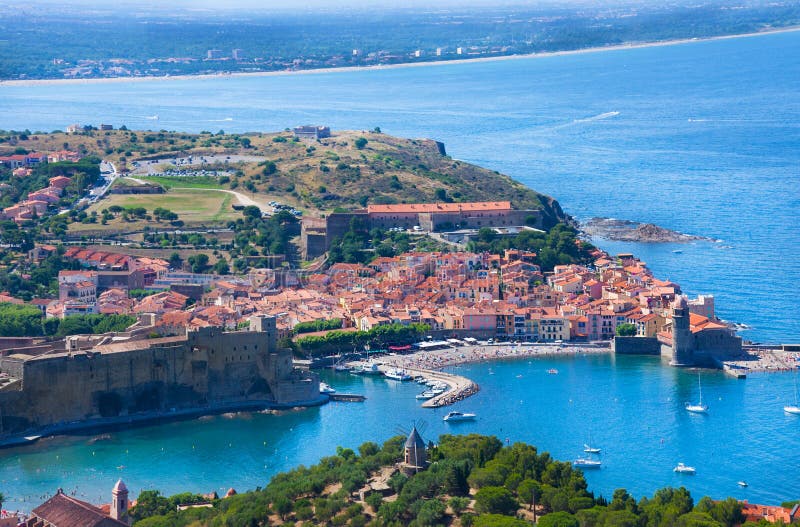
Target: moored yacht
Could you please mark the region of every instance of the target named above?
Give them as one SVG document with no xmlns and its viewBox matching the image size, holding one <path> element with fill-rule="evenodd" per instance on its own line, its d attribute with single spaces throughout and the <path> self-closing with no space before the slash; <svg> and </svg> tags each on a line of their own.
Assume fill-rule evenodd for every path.
<svg viewBox="0 0 800 527">
<path fill-rule="evenodd" d="M 405 381 L 411 380 L 411 376 L 401 369 L 390 369 L 383 372 L 384 376 L 392 380 Z"/>
<path fill-rule="evenodd" d="M 476 414 L 472 413 L 467 413 L 456 411 L 450 411 L 442 420 L 450 422 L 462 421 L 473 420 L 476 418 Z"/>
<path fill-rule="evenodd" d="M 686 474 L 693 475 L 696 473 L 696 469 L 692 466 L 688 466 L 681 462 L 679 462 L 677 466 L 673 469 L 675 471 L 674 472 Z"/>
<path fill-rule="evenodd" d="M 336 390 L 326 383 L 324 382 L 320 382 L 319 385 L 319 390 L 321 394 L 331 394 L 336 393 Z"/>
<path fill-rule="evenodd" d="M 706 413 L 708 410 L 708 406 L 702 402 L 702 386 L 700 382 L 700 376 L 698 372 L 699 399 L 698 403 L 695 404 L 687 402 L 685 405 L 686 410 L 692 413 Z"/>
<path fill-rule="evenodd" d="M 573 462 L 573 466 L 581 468 L 594 469 L 601 468 L 602 461 L 588 458 L 578 458 Z"/>
</svg>

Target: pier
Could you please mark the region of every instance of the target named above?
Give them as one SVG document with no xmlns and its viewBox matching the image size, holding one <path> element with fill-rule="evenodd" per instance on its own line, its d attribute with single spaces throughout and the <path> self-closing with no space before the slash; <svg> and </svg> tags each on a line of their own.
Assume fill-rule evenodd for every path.
<svg viewBox="0 0 800 527">
<path fill-rule="evenodd" d="M 411 376 L 420 376 L 447 384 L 448 390 L 422 403 L 422 408 L 435 408 L 449 405 L 464 399 L 478 392 L 480 387 L 469 378 L 435 370 L 403 366 L 394 359 L 399 357 L 391 356 L 382 358 L 378 364 L 378 368 L 382 374 L 389 369 L 399 368 Z M 349 368 L 362 367 L 365 363 L 361 361 L 346 363 Z M 331 401 L 350 399 L 337 399 L 337 396 L 348 397 L 355 397 L 348 394 L 331 394 Z"/>
<path fill-rule="evenodd" d="M 410 368 L 402 368 L 408 373 L 415 376 L 422 376 L 428 379 L 439 381 L 448 385 L 449 389 L 441 394 L 425 401 L 422 405 L 423 408 L 435 408 L 449 405 L 464 399 L 478 392 L 480 388 L 476 383 L 465 377 L 433 370 Z"/>
</svg>

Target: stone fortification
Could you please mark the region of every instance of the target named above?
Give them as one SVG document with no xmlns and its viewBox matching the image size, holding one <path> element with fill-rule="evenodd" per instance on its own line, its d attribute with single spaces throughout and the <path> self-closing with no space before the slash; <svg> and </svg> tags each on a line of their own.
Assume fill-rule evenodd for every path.
<svg viewBox="0 0 800 527">
<path fill-rule="evenodd" d="M 275 321 L 273 317 L 252 317 L 250 331 L 224 332 L 221 328 L 209 327 L 187 332 L 185 336 L 114 342 L 77 350 L 66 341 L 61 349 L 34 355 L 25 353 L 28 349 L 5 351 L 0 359 L 0 371 L 9 380 L 0 389 L 0 438 L 29 430 L 81 422 L 112 420 L 122 417 L 176 412 L 194 409 L 216 409 L 234 407 L 239 404 L 278 406 L 311 404 L 319 401 L 319 381 L 314 374 L 293 369 L 291 351 L 277 348 Z"/>
</svg>

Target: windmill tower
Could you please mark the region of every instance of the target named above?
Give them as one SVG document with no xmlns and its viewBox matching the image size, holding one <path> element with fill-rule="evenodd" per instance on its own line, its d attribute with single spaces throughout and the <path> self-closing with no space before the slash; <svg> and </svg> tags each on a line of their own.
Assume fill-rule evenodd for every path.
<svg viewBox="0 0 800 527">
<path fill-rule="evenodd" d="M 415 473 L 427 467 L 427 457 L 426 444 L 417 430 L 416 426 L 413 426 L 404 446 L 404 457 L 403 470 L 406 472 Z"/>
</svg>

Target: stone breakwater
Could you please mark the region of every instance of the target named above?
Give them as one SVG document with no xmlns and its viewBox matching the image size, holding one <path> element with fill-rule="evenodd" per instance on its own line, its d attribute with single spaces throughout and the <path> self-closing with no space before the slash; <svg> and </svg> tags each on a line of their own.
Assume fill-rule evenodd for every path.
<svg viewBox="0 0 800 527">
<path fill-rule="evenodd" d="M 566 355 L 582 353 L 608 353 L 611 349 L 606 345 L 585 345 L 525 344 L 516 345 L 499 344 L 495 345 L 469 346 L 430 351 L 421 351 L 404 355 L 390 355 L 381 359 L 382 369 L 391 368 L 401 368 L 409 374 L 443 382 L 449 386 L 449 390 L 423 403 L 423 408 L 435 408 L 453 404 L 478 392 L 480 388 L 478 384 L 465 377 L 440 371 L 441 368 L 470 363 L 541 356 Z"/>
</svg>

